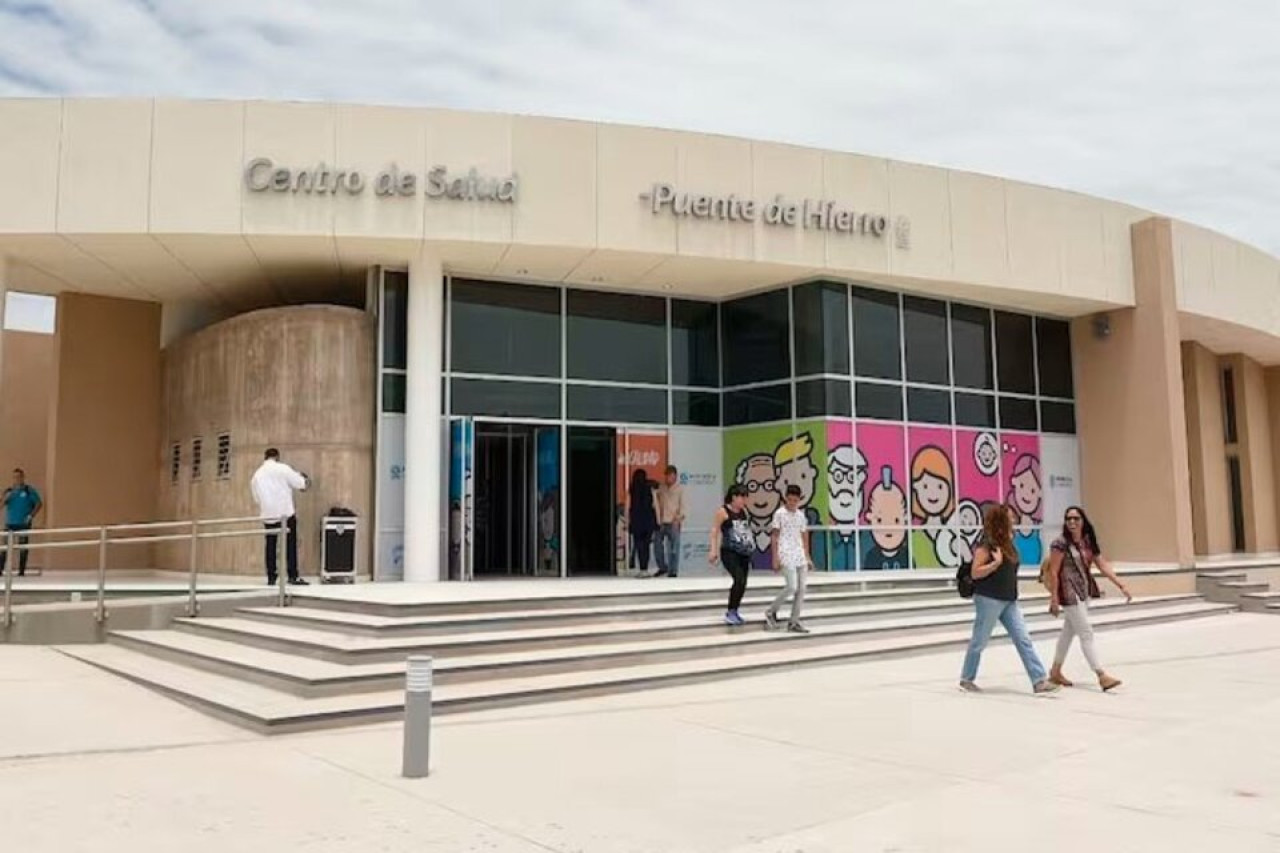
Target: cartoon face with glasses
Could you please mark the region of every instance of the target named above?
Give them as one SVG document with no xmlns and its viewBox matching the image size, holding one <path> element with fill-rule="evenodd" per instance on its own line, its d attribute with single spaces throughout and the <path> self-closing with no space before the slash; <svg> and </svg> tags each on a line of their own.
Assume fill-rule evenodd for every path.
<svg viewBox="0 0 1280 853">
<path fill-rule="evenodd" d="M 839 445 L 831 452 L 827 466 L 829 489 L 829 511 L 834 524 L 844 532 L 852 530 L 863 510 L 864 486 L 867 479 L 867 461 L 862 451 L 850 445 Z"/>
<path fill-rule="evenodd" d="M 745 458 L 738 466 L 735 481 L 746 488 L 748 492 L 746 508 L 759 550 L 766 551 L 771 545 L 769 527 L 772 517 L 781 504 L 781 497 L 777 488 L 777 472 L 772 454 L 756 453 Z"/>
</svg>

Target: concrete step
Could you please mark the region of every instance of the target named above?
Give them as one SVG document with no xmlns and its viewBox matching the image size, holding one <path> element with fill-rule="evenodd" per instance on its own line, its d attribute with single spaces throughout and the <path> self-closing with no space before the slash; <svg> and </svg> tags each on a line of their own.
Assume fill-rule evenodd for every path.
<svg viewBox="0 0 1280 853">
<path fill-rule="evenodd" d="M 839 643 L 814 645 L 792 642 L 767 643 L 751 653 L 725 658 L 694 657 L 672 662 L 594 669 L 472 683 L 439 685 L 432 695 L 436 714 L 548 701 L 592 694 L 612 693 L 803 666 L 903 655 L 964 646 L 970 633 L 967 627 L 912 636 L 859 638 Z M 304 698 L 235 677 L 205 671 L 114 644 L 60 647 L 63 653 L 149 687 L 232 722 L 266 733 L 289 732 L 397 719 L 403 713 L 403 691 L 393 690 L 314 698 Z M 1100 630 L 1220 615 L 1234 611 L 1230 606 L 1196 602 L 1159 608 L 1114 608 L 1098 614 L 1093 623 Z M 1032 636 L 1047 638 L 1058 633 L 1057 621 L 1031 624 Z"/>
<path fill-rule="evenodd" d="M 301 627 L 295 622 L 238 618 L 173 620 L 174 629 L 285 652 L 303 651 L 318 658 L 347 663 L 402 659 L 406 654 L 421 652 L 445 656 L 560 648 L 600 642 L 679 637 L 715 637 L 731 630 L 723 624 L 719 609 L 681 618 L 649 618 L 641 610 L 610 623 L 557 625 L 537 623 L 537 627 L 503 627 L 510 623 L 498 622 L 498 627 L 465 634 L 422 627 L 411 633 L 396 631 L 368 635 Z M 954 595 L 942 597 L 911 598 L 889 603 L 857 603 L 850 606 L 806 607 L 805 620 L 815 626 L 860 619 L 918 615 L 941 616 L 950 613 L 969 614 L 972 604 Z M 1046 606 L 1049 597 L 1042 594 L 1023 599 L 1032 606 Z"/>
<path fill-rule="evenodd" d="M 296 604 L 309 608 L 394 617 L 489 615 L 514 611 L 565 610 L 611 606 L 623 608 L 660 603 L 723 601 L 728 587 L 727 577 L 705 578 L 607 579 L 606 583 L 579 586 L 574 580 L 543 584 L 532 582 L 482 582 L 434 589 L 432 600 L 414 600 L 392 585 L 377 584 L 336 587 L 314 586 L 290 589 Z M 938 592 L 953 587 L 951 572 L 922 570 L 902 573 L 867 573 L 815 572 L 809 576 L 812 591 L 864 591 Z M 779 589 L 782 584 L 781 576 L 766 572 L 754 572 L 750 583 L 758 590 Z"/>
<path fill-rule="evenodd" d="M 918 636 L 929 632 L 948 631 L 971 624 L 972 609 L 905 615 L 889 612 L 853 622 L 819 627 L 810 635 L 764 632 L 761 624 L 732 629 L 721 627 L 715 636 L 678 637 L 663 633 L 641 639 L 620 639 L 594 644 L 574 643 L 553 649 L 520 649 L 515 641 L 506 652 L 453 657 L 435 648 L 402 649 L 394 655 L 379 656 L 376 662 L 343 663 L 318 658 L 302 647 L 270 652 L 232 639 L 220 639 L 179 631 L 125 631 L 109 634 L 110 641 L 181 663 L 222 674 L 246 678 L 284 692 L 313 697 L 396 689 L 402 684 L 405 658 L 411 651 L 432 653 L 436 658 L 436 679 L 439 684 L 454 684 L 630 665 L 671 662 L 690 657 L 726 657 L 751 653 L 769 643 L 786 642 L 807 646 L 844 642 L 857 637 Z M 1187 595 L 1145 599 L 1126 606 L 1122 600 L 1097 603 L 1096 612 L 1103 615 L 1123 607 L 1129 614 L 1146 609 L 1163 609 L 1201 602 L 1199 597 Z M 1025 614 L 1029 623 L 1055 621 L 1042 609 L 1036 606 Z"/>
<path fill-rule="evenodd" d="M 1243 593 L 1239 598 L 1239 602 L 1241 609 L 1247 612 L 1261 613 L 1274 612 L 1280 609 L 1280 592 L 1269 589 L 1263 591 Z"/>
<path fill-rule="evenodd" d="M 677 619 L 699 614 L 708 619 L 724 612 L 727 591 L 722 587 L 695 597 L 671 600 L 661 593 L 646 597 L 638 603 L 576 601 L 561 607 L 544 606 L 528 610 L 514 610 L 505 607 L 490 611 L 436 614 L 373 614 L 360 609 L 344 610 L 306 606 L 311 602 L 300 599 L 292 606 L 283 608 L 273 606 L 246 608 L 240 614 L 248 618 L 375 635 L 394 633 L 420 634 L 428 630 L 433 634 L 522 629 L 545 625 L 588 625 L 632 620 L 636 617 Z M 811 609 L 844 604 L 947 599 L 960 601 L 953 590 L 946 588 L 877 589 L 863 590 L 844 585 L 823 584 L 812 589 L 805 598 Z M 779 583 L 751 590 L 743 602 L 743 609 L 764 608 L 782 588 Z"/>
<path fill-rule="evenodd" d="M 1202 594 L 1209 600 L 1227 603 L 1243 604 L 1243 598 L 1247 595 L 1270 592 L 1270 584 L 1262 582 L 1254 582 L 1246 580 L 1218 580 L 1215 586 L 1202 590 Z"/>
</svg>

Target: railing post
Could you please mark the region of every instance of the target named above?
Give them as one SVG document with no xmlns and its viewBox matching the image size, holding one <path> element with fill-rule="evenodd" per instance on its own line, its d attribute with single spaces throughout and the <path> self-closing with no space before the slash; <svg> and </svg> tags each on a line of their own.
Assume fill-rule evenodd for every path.
<svg viewBox="0 0 1280 853">
<path fill-rule="evenodd" d="M 98 558 L 98 578 L 97 597 L 96 620 L 100 625 L 105 623 L 108 615 L 106 610 L 105 597 L 107 555 L 107 530 L 105 526 L 99 529 Z"/>
<path fill-rule="evenodd" d="M 189 587 L 189 596 L 187 608 L 187 614 L 189 618 L 198 617 L 199 611 L 197 592 L 198 562 L 198 521 L 193 519 L 191 525 L 189 547 L 189 566 L 190 570 Z"/>
<path fill-rule="evenodd" d="M 277 562 L 278 606 L 282 608 L 290 605 L 290 598 L 287 587 L 287 578 L 288 574 L 286 561 L 287 553 L 287 519 L 278 519 L 278 526 L 275 546 Z"/>
<path fill-rule="evenodd" d="M 4 545 L 5 563 L 3 573 L 3 582 L 4 586 L 3 595 L 3 612 L 2 627 L 7 630 L 13 625 L 12 602 L 12 584 L 13 562 L 14 557 L 12 547 L 14 539 L 14 531 L 6 531 Z"/>
</svg>

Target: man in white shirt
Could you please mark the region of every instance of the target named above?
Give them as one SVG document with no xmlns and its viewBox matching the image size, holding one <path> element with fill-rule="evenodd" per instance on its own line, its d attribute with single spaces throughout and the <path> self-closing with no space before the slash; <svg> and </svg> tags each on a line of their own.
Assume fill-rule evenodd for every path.
<svg viewBox="0 0 1280 853">
<path fill-rule="evenodd" d="M 785 504 L 776 511 L 771 526 L 773 568 L 784 573 L 785 587 L 765 611 L 766 630 L 778 629 L 778 612 L 788 598 L 792 599 L 791 613 L 787 628 L 790 633 L 808 634 L 809 630 L 799 621 L 806 589 L 807 571 L 812 562 L 808 522 L 805 512 L 800 508 L 803 492 L 799 486 L 793 484 L 786 487 Z"/>
<path fill-rule="evenodd" d="M 308 584 L 298 575 L 296 514 L 293 492 L 304 490 L 309 486 L 307 478 L 288 465 L 279 461 L 279 450 L 271 448 L 264 453 L 264 461 L 251 479 L 251 491 L 267 530 L 279 531 L 282 525 L 286 528 L 286 565 L 289 583 L 296 585 Z M 265 560 L 268 586 L 276 583 L 278 570 L 277 559 L 278 531 L 265 536 Z"/>
</svg>

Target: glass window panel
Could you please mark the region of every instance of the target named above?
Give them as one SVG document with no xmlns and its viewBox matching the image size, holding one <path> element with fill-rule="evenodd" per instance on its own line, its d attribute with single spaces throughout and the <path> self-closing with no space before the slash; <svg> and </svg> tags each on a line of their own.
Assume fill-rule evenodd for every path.
<svg viewBox="0 0 1280 853">
<path fill-rule="evenodd" d="M 406 409 L 406 374 L 396 374 L 384 373 L 382 377 L 382 411 L 389 413 L 404 413 Z"/>
<path fill-rule="evenodd" d="M 1222 375 L 1224 434 L 1225 444 L 1235 444 L 1238 440 L 1237 415 L 1235 397 L 1234 375 L 1232 367 L 1223 368 Z"/>
<path fill-rule="evenodd" d="M 848 286 L 832 282 L 814 282 L 795 287 L 792 292 L 795 340 L 796 376 L 824 373 L 849 374 L 849 329 Z"/>
<path fill-rule="evenodd" d="M 975 427 L 983 427 L 992 428 L 996 427 L 996 412 L 995 399 L 993 395 L 957 393 L 955 395 L 955 421 L 957 425 Z"/>
<path fill-rule="evenodd" d="M 1013 430 L 1034 431 L 1038 430 L 1037 406 L 1035 400 L 1029 399 L 1001 396 L 999 399 L 1000 429 Z"/>
<path fill-rule="evenodd" d="M 567 419 L 576 420 L 627 423 L 666 423 L 668 415 L 667 408 L 667 393 L 666 389 L 634 388 L 611 386 L 569 385 L 566 393 Z"/>
<path fill-rule="evenodd" d="M 951 304 L 951 341 L 956 386 L 983 389 L 993 389 L 991 326 L 991 314 L 989 310 L 970 306 Z"/>
<path fill-rule="evenodd" d="M 405 369 L 407 365 L 407 311 L 408 277 L 406 272 L 386 271 L 383 275 L 382 325 L 383 331 L 383 367 Z"/>
<path fill-rule="evenodd" d="M 798 382 L 796 386 L 796 417 L 825 416 L 852 416 L 852 390 L 848 380 L 819 379 Z"/>
<path fill-rule="evenodd" d="M 903 300 L 903 322 L 905 342 L 906 379 L 910 381 L 942 385 L 950 384 L 949 354 L 947 328 L 946 303 L 938 301 L 905 296 Z"/>
<path fill-rule="evenodd" d="M 671 304 L 671 371 L 673 384 L 718 388 L 720 384 L 719 367 L 719 312 L 717 304 L 682 300 L 673 300 Z"/>
<path fill-rule="evenodd" d="M 545 287 L 454 279 L 451 288 L 451 371 L 458 372 L 555 377 L 561 376 L 560 289 Z"/>
<path fill-rule="evenodd" d="M 907 402 L 908 420 L 916 423 L 951 424 L 951 392 L 943 390 L 907 387 Z"/>
<path fill-rule="evenodd" d="M 897 294 L 855 287 L 853 293 L 854 370 L 857 376 L 888 379 L 901 379 L 901 349 L 899 311 Z"/>
<path fill-rule="evenodd" d="M 492 380 L 454 379 L 451 391 L 452 413 L 460 415 L 485 415 L 499 417 L 522 417 L 546 419 L 558 419 L 560 415 L 560 400 L 561 386 L 557 383 L 538 383 Z"/>
<path fill-rule="evenodd" d="M 1062 321 L 1039 318 L 1036 321 L 1036 336 L 1039 376 L 1039 393 L 1043 396 L 1059 397 L 1069 399 L 1073 397 L 1073 382 L 1069 323 Z"/>
<path fill-rule="evenodd" d="M 1053 401 L 1042 401 L 1040 405 L 1041 419 L 1041 430 L 1045 432 L 1067 434 L 1075 434 L 1076 426 L 1073 404 Z"/>
<path fill-rule="evenodd" d="M 902 387 L 898 385 L 858 382 L 855 388 L 855 413 L 857 417 L 897 421 L 903 420 Z"/>
<path fill-rule="evenodd" d="M 995 332 L 999 390 L 1005 392 L 1032 394 L 1036 392 L 1035 386 L 1032 318 L 1027 315 L 995 312 Z"/>
<path fill-rule="evenodd" d="M 788 295 L 788 290 L 780 289 L 724 303 L 721 307 L 724 354 L 723 370 L 725 385 L 731 386 L 784 379 L 791 377 Z"/>
<path fill-rule="evenodd" d="M 720 426 L 720 394 L 712 392 L 694 392 L 675 389 L 672 393 L 672 422 L 679 425 Z"/>
<path fill-rule="evenodd" d="M 779 385 L 765 386 L 728 392 L 724 396 L 724 422 L 726 426 L 786 420 L 791 418 L 791 387 L 789 383 Z"/>
<path fill-rule="evenodd" d="M 658 297 L 571 290 L 567 292 L 567 358 L 569 378 L 667 384 L 666 300 Z"/>
</svg>

